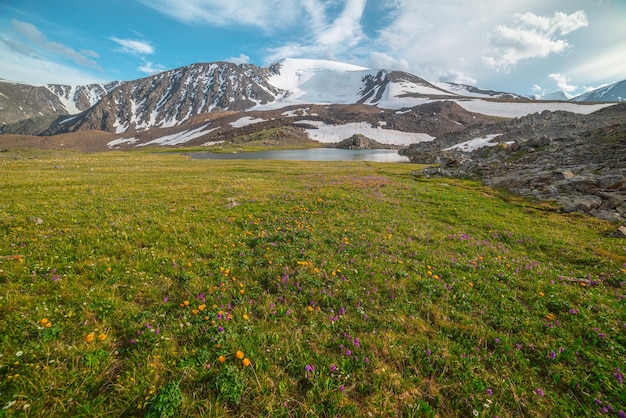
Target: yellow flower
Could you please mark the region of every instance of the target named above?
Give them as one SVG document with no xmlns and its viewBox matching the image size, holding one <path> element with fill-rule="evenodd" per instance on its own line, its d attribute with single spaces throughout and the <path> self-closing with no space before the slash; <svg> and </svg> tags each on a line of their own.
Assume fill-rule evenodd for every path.
<svg viewBox="0 0 626 418">
<path fill-rule="evenodd" d="M 45 328 L 50 328 L 52 325 L 52 323 L 50 322 L 46 322 L 44 325 Z"/>
<path fill-rule="evenodd" d="M 95 335 L 94 333 L 90 333 L 85 336 L 85 341 L 89 343 L 94 341 L 95 339 Z"/>
<path fill-rule="evenodd" d="M 243 317 L 244 320 L 248 320 L 249 318 L 250 317 L 246 314 L 244 314 Z"/>
<path fill-rule="evenodd" d="M 312 312 L 313 311 L 313 307 L 309 305 L 307 309 L 308 309 L 309 312 Z"/>
<path fill-rule="evenodd" d="M 543 292 L 539 292 L 538 294 L 540 297 L 544 297 L 545 296 Z"/>
<path fill-rule="evenodd" d="M 243 351 L 237 351 L 236 353 L 236 357 L 239 359 L 243 359 L 244 358 L 244 354 Z"/>
<path fill-rule="evenodd" d="M 46 325 L 44 324 L 51 322 L 46 318 L 44 318 L 40 320 L 40 324 L 42 325 Z"/>
<path fill-rule="evenodd" d="M 222 355 L 221 354 L 218 358 L 218 360 L 220 363 L 224 363 L 225 361 L 225 357 Z"/>
<path fill-rule="evenodd" d="M 191 303 L 187 300 L 186 300 L 182 303 L 186 306 L 187 306 Z"/>
<path fill-rule="evenodd" d="M 469 287 L 473 287 L 474 286 L 472 282 L 469 282 L 468 286 L 469 284 Z"/>
<path fill-rule="evenodd" d="M 105 339 L 107 338 L 106 334 L 102 333 L 101 332 L 98 336 L 98 340 L 101 341 L 107 340 Z"/>
<path fill-rule="evenodd" d="M 546 316 L 546 319 L 551 321 L 552 320 L 555 318 L 554 314 L 550 313 L 549 312 Z"/>
<path fill-rule="evenodd" d="M 243 366 L 249 366 L 251 362 L 250 361 L 248 358 L 244 358 L 242 361 Z"/>
<path fill-rule="evenodd" d="M 197 315 L 198 314 L 198 310 L 194 309 L 193 308 L 192 313 L 193 315 Z"/>
</svg>

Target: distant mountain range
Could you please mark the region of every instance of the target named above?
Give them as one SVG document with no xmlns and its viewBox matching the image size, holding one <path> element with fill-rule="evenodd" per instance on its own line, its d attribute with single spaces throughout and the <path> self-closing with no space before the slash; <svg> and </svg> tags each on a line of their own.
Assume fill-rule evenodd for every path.
<svg viewBox="0 0 626 418">
<path fill-rule="evenodd" d="M 47 135 L 82 130 L 98 130 L 119 134 L 179 126 L 189 123 L 200 115 L 218 111 L 272 110 L 300 104 L 367 105 L 388 109 L 403 109 L 442 100 L 453 100 L 468 111 L 496 116 L 513 117 L 544 110 L 589 111 L 576 105 L 552 107 L 513 93 L 486 90 L 462 84 L 436 82 L 432 83 L 412 74 L 398 71 L 376 70 L 328 60 L 288 59 L 265 68 L 247 64 L 238 65 L 222 62 L 190 65 L 136 80 L 79 86 L 57 85 L 36 86 L 0 81 L 0 132 L 11 133 Z M 621 101 L 626 95 L 626 80 L 572 99 L 577 102 L 602 101 Z M 563 96 L 549 99 L 562 100 Z"/>
</svg>

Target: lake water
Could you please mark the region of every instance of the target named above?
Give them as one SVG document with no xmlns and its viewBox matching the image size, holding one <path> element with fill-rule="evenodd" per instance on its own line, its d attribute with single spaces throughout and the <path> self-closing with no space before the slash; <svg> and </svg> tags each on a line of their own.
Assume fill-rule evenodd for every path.
<svg viewBox="0 0 626 418">
<path fill-rule="evenodd" d="M 315 161 L 361 161 L 384 162 L 410 162 L 407 157 L 399 155 L 396 150 L 383 150 L 379 149 L 357 150 L 351 150 L 327 148 L 315 148 L 311 149 L 289 150 L 275 150 L 255 152 L 228 153 L 195 152 L 183 154 L 196 159 L 235 160 L 251 160 L 255 159 L 274 160 Z"/>
</svg>

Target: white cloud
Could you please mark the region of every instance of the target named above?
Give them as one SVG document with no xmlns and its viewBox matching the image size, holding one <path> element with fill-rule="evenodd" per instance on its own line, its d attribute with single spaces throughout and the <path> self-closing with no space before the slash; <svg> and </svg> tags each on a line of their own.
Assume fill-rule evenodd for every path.
<svg viewBox="0 0 626 418">
<path fill-rule="evenodd" d="M 250 57 L 242 53 L 237 57 L 229 57 L 224 59 L 225 62 L 229 62 L 238 65 L 242 64 L 246 64 L 250 62 Z"/>
<path fill-rule="evenodd" d="M 165 71 L 166 68 L 164 66 L 157 64 L 144 60 L 143 59 L 143 63 L 136 69 L 139 71 L 148 75 L 151 75 L 159 73 Z"/>
<path fill-rule="evenodd" d="M 409 66 L 408 62 L 404 59 L 398 59 L 391 56 L 385 53 L 381 52 L 371 52 L 369 55 L 369 67 L 377 69 L 391 69 L 405 71 L 409 71 Z"/>
<path fill-rule="evenodd" d="M 334 47 L 341 44 L 347 47 L 355 45 L 365 38 L 360 22 L 365 6 L 366 0 L 347 0 L 347 3 L 342 13 L 324 30 L 317 34 L 316 38 L 316 42 L 323 45 Z"/>
<path fill-rule="evenodd" d="M 569 84 L 570 78 L 569 78 L 562 74 L 558 73 L 552 73 L 554 74 L 549 74 L 549 78 L 550 78 L 557 82 L 559 89 L 565 92 L 572 92 L 577 90 L 578 86 L 571 85 Z"/>
<path fill-rule="evenodd" d="M 460 71 L 452 70 L 447 73 L 442 74 L 439 78 L 439 81 L 450 82 L 459 84 L 472 85 L 476 85 L 477 80 L 467 75 Z"/>
<path fill-rule="evenodd" d="M 327 7 L 332 6 L 334 2 L 313 0 L 304 1 L 307 18 L 311 23 L 308 27 L 312 30 L 299 42 L 290 42 L 277 47 L 267 48 L 266 62 L 275 62 L 285 58 L 292 57 L 324 58 L 333 60 L 340 56 L 352 55 L 353 49 L 363 43 L 367 38 L 362 29 L 361 20 L 367 0 L 345 0 L 345 5 L 340 13 L 333 19 L 327 16 Z"/>
<path fill-rule="evenodd" d="M 568 73 L 574 76 L 578 79 L 589 79 L 590 76 L 599 79 L 619 81 L 626 78 L 626 60 L 623 58 L 626 57 L 626 42 L 622 41 L 599 51 L 591 51 L 587 58 L 577 66 L 571 69 Z"/>
<path fill-rule="evenodd" d="M 99 57 L 96 52 L 87 50 L 79 52 L 58 42 L 51 41 L 35 26 L 29 23 L 13 19 L 11 22 L 14 29 L 20 34 L 30 41 L 30 45 L 25 46 L 32 51 L 31 46 L 51 53 L 55 55 L 72 59 L 76 63 L 82 66 L 94 68 L 101 71 L 102 69 L 94 60 L 88 57 Z M 15 41 L 13 41 L 16 46 Z"/>
<path fill-rule="evenodd" d="M 555 34 L 565 35 L 582 27 L 588 26 L 586 15 L 582 10 L 568 15 L 557 11 L 552 17 L 539 16 L 532 13 L 518 14 L 514 15 L 515 26 L 497 25 L 489 37 L 490 44 L 489 55 L 483 57 L 484 62 L 490 67 L 507 73 L 521 60 L 533 58 L 544 58 L 551 54 L 565 52 L 571 45 L 565 40 L 556 38 Z"/>
<path fill-rule="evenodd" d="M 221 26 L 249 26 L 261 28 L 270 32 L 277 27 L 292 26 L 298 22 L 297 18 L 301 15 L 302 7 L 297 1 L 289 0 L 230 0 L 226 1 L 220 0 L 138 0 L 143 4 L 184 23 L 196 24 L 205 23 Z M 314 7 L 316 2 L 308 1 Z"/>
<path fill-rule="evenodd" d="M 135 55 L 148 55 L 154 53 L 154 48 L 149 42 L 140 40 L 132 39 L 122 39 L 115 37 L 109 38 L 120 46 L 119 51 L 130 54 Z"/>
</svg>

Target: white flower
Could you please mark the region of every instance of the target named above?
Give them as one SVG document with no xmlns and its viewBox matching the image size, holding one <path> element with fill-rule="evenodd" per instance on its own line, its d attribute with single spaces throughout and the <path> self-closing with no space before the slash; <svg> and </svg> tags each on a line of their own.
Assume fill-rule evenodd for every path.
<svg viewBox="0 0 626 418">
<path fill-rule="evenodd" d="M 474 409 L 472 412 L 472 414 L 477 417 L 478 417 L 479 413 L 478 411 Z"/>
<path fill-rule="evenodd" d="M 16 352 L 15 356 L 17 357 L 21 357 L 23 355 L 23 351 L 19 350 L 21 351 Z"/>
</svg>

